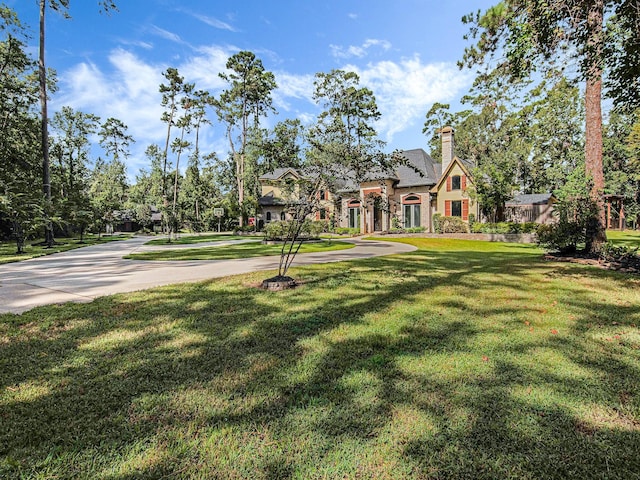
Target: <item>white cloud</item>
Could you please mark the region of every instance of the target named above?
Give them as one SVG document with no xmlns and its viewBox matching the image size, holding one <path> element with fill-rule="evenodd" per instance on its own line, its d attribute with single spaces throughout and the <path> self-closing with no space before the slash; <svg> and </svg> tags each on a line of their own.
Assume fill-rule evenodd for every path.
<svg viewBox="0 0 640 480">
<path fill-rule="evenodd" d="M 363 69 L 349 64 L 342 69 L 357 72 L 363 85 L 371 89 L 374 93 L 382 116 L 377 126 L 379 132 L 386 141 L 392 141 L 395 134 L 410 128 L 421 129 L 421 121 L 430 105 L 436 102 L 447 102 L 458 96 L 461 90 L 467 87 L 470 81 L 470 75 L 459 71 L 455 64 L 451 63 L 423 64 L 416 54 L 413 58 L 403 59 L 398 63 L 387 61 L 369 64 Z"/>
<path fill-rule="evenodd" d="M 219 73 L 226 71 L 226 63 L 229 57 L 238 50 L 234 47 L 208 46 L 197 48 L 197 54 L 192 56 L 178 68 L 180 72 L 188 82 L 195 82 L 197 89 L 217 90 L 225 87 L 224 80 L 219 78 Z"/>
<path fill-rule="evenodd" d="M 277 72 L 275 75 L 278 88 L 274 93 L 274 103 L 279 110 L 292 111 L 291 100 L 305 100 L 311 103 L 314 103 L 312 99 L 313 92 L 313 88 L 314 75 L 296 75 L 286 72 Z"/>
<path fill-rule="evenodd" d="M 204 46 L 192 51 L 187 59 L 170 65 L 148 61 L 122 47 L 109 52 L 109 65 L 101 68 L 90 62 L 81 63 L 59 74 L 59 91 L 53 98 L 51 106 L 52 113 L 65 105 L 81 111 L 95 113 L 105 120 L 109 117 L 118 118 L 128 125 L 130 134 L 136 139 L 129 162 L 130 177 L 142 167 L 148 167 L 144 152 L 148 145 L 154 143 L 164 146 L 166 126 L 160 119 L 163 110 L 160 104 L 159 84 L 166 82 L 162 74 L 168 66 L 176 67 L 187 82 L 195 82 L 198 89 L 206 89 L 216 96 L 225 85 L 218 75 L 225 67 L 227 59 L 239 49 L 232 46 Z M 382 118 L 376 127 L 382 138 L 390 142 L 400 132 L 421 132 L 423 116 L 431 104 L 437 101 L 446 102 L 456 98 L 469 83 L 469 74 L 460 73 L 453 63 L 424 64 L 418 55 L 395 62 L 383 61 L 360 66 L 346 65 L 342 69 L 355 71 L 361 77 L 361 85 L 371 88 L 375 94 Z M 296 74 L 289 71 L 276 71 L 275 76 L 279 87 L 274 93 L 274 103 L 281 116 L 268 122 L 297 117 L 309 125 L 315 118 L 318 108 L 312 99 L 314 74 Z M 221 158 L 226 157 L 227 143 L 223 140 L 224 128 L 215 123 L 201 133 L 201 150 L 216 151 Z M 103 155 L 98 149 L 93 155 Z"/>
<path fill-rule="evenodd" d="M 332 44 L 330 46 L 331 53 L 333 57 L 345 59 L 354 57 L 361 58 L 365 57 L 371 47 L 379 47 L 384 51 L 388 51 L 391 47 L 391 43 L 385 40 L 371 39 L 367 39 L 361 46 L 350 46 L 346 47 Z"/>
</svg>

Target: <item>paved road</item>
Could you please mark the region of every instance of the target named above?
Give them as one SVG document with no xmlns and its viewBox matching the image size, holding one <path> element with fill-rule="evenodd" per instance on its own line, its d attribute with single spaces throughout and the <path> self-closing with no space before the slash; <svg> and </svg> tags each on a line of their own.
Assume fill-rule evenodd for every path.
<svg viewBox="0 0 640 480">
<path fill-rule="evenodd" d="M 135 291 L 162 285 L 203 280 L 231 275 L 278 268 L 279 257 L 260 257 L 215 261 L 181 261 L 177 262 L 124 260 L 123 255 L 165 247 L 152 247 L 143 245 L 149 238 L 135 237 L 128 240 L 112 242 L 101 245 L 91 246 L 16 263 L 0 265 L 0 313 L 20 313 L 40 305 L 70 302 L 87 302 L 104 295 Z M 293 265 L 333 262 L 400 253 L 416 250 L 412 246 L 401 243 L 351 239 L 357 246 L 352 249 L 318 253 L 298 254 Z M 185 248 L 204 247 L 208 244 L 174 245 L 168 248 Z M 214 242 L 221 247 L 238 241 Z"/>
</svg>

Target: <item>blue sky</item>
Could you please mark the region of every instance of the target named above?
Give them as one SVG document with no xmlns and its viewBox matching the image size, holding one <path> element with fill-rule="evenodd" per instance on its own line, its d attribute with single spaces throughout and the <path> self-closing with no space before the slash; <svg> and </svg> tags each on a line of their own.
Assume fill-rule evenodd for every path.
<svg viewBox="0 0 640 480">
<path fill-rule="evenodd" d="M 286 118 L 299 118 L 311 122 L 319 110 L 311 99 L 314 74 L 338 68 L 355 71 L 361 78 L 361 84 L 373 90 L 382 114 L 376 130 L 388 144 L 388 150 L 426 147 L 427 138 L 422 134 L 424 116 L 434 102 L 457 103 L 472 85 L 472 72 L 458 70 L 456 63 L 461 57 L 466 43 L 462 38 L 468 29 L 460 22 L 463 15 L 496 2 L 488 0 L 308 0 L 144 0 L 118 0 L 119 12 L 101 16 L 95 0 L 71 0 L 71 20 L 48 11 L 47 32 L 47 64 L 58 72 L 59 90 L 53 94 L 50 106 L 52 113 L 65 105 L 106 118 L 115 117 L 125 122 L 136 140 L 128 166 L 130 177 L 147 164 L 143 152 L 150 143 L 162 144 L 167 128 L 159 120 L 162 112 L 158 87 L 163 81 L 162 72 L 174 66 L 186 80 L 216 95 L 225 87 L 217 75 L 224 70 L 227 58 L 240 50 L 251 50 L 261 59 L 266 69 L 274 72 L 279 88 L 273 97 L 279 115 L 268 120 L 268 126 Z M 34 0 L 4 0 L 33 31 L 33 55 L 37 53 L 38 2 Z M 227 151 L 223 127 L 215 124 L 204 134 L 205 148 L 225 157 Z"/>
</svg>

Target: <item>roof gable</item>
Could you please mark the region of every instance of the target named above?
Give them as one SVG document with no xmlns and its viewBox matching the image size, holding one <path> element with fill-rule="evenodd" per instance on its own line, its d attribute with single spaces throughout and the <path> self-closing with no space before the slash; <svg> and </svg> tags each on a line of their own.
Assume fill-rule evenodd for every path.
<svg viewBox="0 0 640 480">
<path fill-rule="evenodd" d="M 442 186 L 446 179 L 450 174 L 455 165 L 458 165 L 468 179 L 472 182 L 472 176 L 470 172 L 470 169 L 472 166 L 470 162 L 462 160 L 456 156 L 455 156 L 445 170 L 441 175 L 438 181 L 432 189 L 432 192 L 437 192 Z"/>
<path fill-rule="evenodd" d="M 288 167 L 286 168 L 277 168 L 270 172 L 266 173 L 259 178 L 260 181 L 273 181 L 284 180 L 288 178 L 300 179 L 301 175 L 298 171 L 293 168 Z"/>
</svg>

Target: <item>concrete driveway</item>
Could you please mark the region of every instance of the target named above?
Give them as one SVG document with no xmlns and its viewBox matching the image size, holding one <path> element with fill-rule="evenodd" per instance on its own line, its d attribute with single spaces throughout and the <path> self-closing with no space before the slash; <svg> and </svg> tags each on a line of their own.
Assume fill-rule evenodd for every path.
<svg viewBox="0 0 640 480">
<path fill-rule="evenodd" d="M 222 247 L 231 243 L 246 242 L 246 240 L 202 244 L 160 247 L 143 246 L 150 238 L 136 237 L 131 239 L 82 248 L 16 263 L 0 265 L 0 313 L 20 313 L 41 305 L 71 302 L 88 302 L 98 297 L 117 293 L 130 292 L 169 284 L 198 281 L 232 275 L 278 268 L 279 257 L 275 256 L 213 261 L 144 261 L 126 260 L 121 257 L 131 253 L 163 248 L 195 248 L 213 245 Z M 294 266 L 309 264 L 334 262 L 414 251 L 415 247 L 401 243 L 354 239 L 349 239 L 357 245 L 352 249 L 318 253 L 298 254 L 294 262 Z"/>
</svg>

